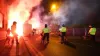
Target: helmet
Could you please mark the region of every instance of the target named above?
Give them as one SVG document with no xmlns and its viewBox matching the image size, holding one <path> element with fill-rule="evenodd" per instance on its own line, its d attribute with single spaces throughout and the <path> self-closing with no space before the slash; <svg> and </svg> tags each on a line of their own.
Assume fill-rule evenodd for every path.
<svg viewBox="0 0 100 56">
<path fill-rule="evenodd" d="M 64 23 L 62 26 L 65 27 Z"/>
<path fill-rule="evenodd" d="M 45 27 L 47 27 L 47 24 L 45 24 Z"/>
</svg>

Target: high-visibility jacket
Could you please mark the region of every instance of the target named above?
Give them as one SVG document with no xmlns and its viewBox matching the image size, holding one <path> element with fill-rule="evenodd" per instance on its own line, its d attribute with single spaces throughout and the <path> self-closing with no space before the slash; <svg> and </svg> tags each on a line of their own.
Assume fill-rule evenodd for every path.
<svg viewBox="0 0 100 56">
<path fill-rule="evenodd" d="M 50 32 L 49 28 L 44 28 L 43 31 L 43 33 L 49 33 Z"/>
<path fill-rule="evenodd" d="M 91 35 L 95 35 L 96 33 L 96 28 L 90 28 L 89 33 Z"/>
<path fill-rule="evenodd" d="M 66 32 L 67 31 L 66 27 L 62 27 L 58 30 L 61 32 Z"/>
</svg>

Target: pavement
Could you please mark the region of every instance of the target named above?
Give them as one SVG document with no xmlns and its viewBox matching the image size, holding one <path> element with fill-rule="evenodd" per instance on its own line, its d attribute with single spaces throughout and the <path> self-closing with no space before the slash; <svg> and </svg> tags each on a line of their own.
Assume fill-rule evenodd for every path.
<svg viewBox="0 0 100 56">
<path fill-rule="evenodd" d="M 41 36 L 40 35 L 36 35 L 32 36 L 24 36 L 23 38 L 23 36 L 19 38 L 19 45 L 18 43 L 17 45 L 15 40 L 13 44 L 10 43 L 9 45 L 5 39 L 0 40 L 0 56 L 100 56 L 100 43 L 98 42 L 94 42 L 90 40 L 83 40 L 82 37 L 78 36 L 68 36 L 67 38 L 68 42 L 66 42 L 63 44 L 60 43 L 60 37 L 58 36 L 51 35 L 50 38 L 50 42 L 48 43 L 41 43 Z"/>
</svg>

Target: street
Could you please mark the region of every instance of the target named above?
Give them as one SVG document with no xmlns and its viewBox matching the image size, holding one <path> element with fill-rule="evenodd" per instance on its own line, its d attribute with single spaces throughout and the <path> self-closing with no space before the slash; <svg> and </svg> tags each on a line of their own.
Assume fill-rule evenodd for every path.
<svg viewBox="0 0 100 56">
<path fill-rule="evenodd" d="M 100 56 L 100 17 L 100 0 L 0 0 L 0 56 Z M 67 35 L 66 37 L 66 41 L 63 40 L 65 40 L 64 36 Z M 45 37 L 47 37 L 44 42 L 41 40 L 44 40 Z M 41 37 L 45 36 L 44 37 L 44 38 Z M 49 37 L 50 34 L 50 39 Z M 17 38 L 18 36 L 18 40 Z M 12 41 L 13 40 L 15 41 Z M 62 43 L 63 42 L 65 43 Z"/>
<path fill-rule="evenodd" d="M 68 42 L 67 42 L 63 44 L 60 43 L 60 37 L 58 36 L 50 36 L 50 42 L 48 43 L 41 43 L 41 36 L 39 35 L 33 35 L 35 36 L 20 37 L 19 40 L 19 44 L 16 44 L 16 41 L 14 41 L 14 44 L 8 44 L 7 41 L 3 40 L 0 40 L 0 56 L 100 56 L 100 43 L 96 42 L 98 43 L 95 43 L 89 40 L 82 40 L 81 37 L 77 36 L 68 36 Z"/>
</svg>

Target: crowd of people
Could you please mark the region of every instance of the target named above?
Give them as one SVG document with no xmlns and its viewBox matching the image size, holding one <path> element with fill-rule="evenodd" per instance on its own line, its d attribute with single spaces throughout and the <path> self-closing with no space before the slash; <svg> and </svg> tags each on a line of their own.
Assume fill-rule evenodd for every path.
<svg viewBox="0 0 100 56">
<path fill-rule="evenodd" d="M 17 22 L 13 22 L 12 27 L 11 25 L 11 29 L 12 30 L 8 29 L 7 32 L 6 38 L 7 36 L 6 40 L 7 40 L 9 44 L 10 38 L 10 36 L 9 36 L 11 32 L 13 36 L 12 40 L 12 43 L 14 43 L 14 39 L 15 39 L 17 44 L 19 44 L 18 39 L 18 37 L 16 36 L 18 36 L 15 30 L 16 30 L 16 26 Z M 42 43 L 44 43 L 45 42 L 45 38 L 47 43 L 49 43 L 49 41 L 50 35 L 49 37 L 50 33 L 50 30 L 47 24 L 45 24 L 45 26 L 42 30 L 41 37 L 42 35 Z M 64 24 L 61 26 L 61 29 L 60 27 L 58 31 L 60 32 L 58 32 L 60 37 L 61 37 L 61 41 L 60 41 L 62 45 L 66 40 L 67 42 L 67 35 L 66 37 L 67 30 L 68 30 Z M 96 28 L 95 27 L 90 25 L 89 28 L 90 28 L 88 32 L 88 34 L 92 41 L 93 40 L 95 42 Z M 32 34 L 33 32 L 33 36 L 35 34 L 36 30 L 37 29 L 33 29 Z"/>
</svg>

